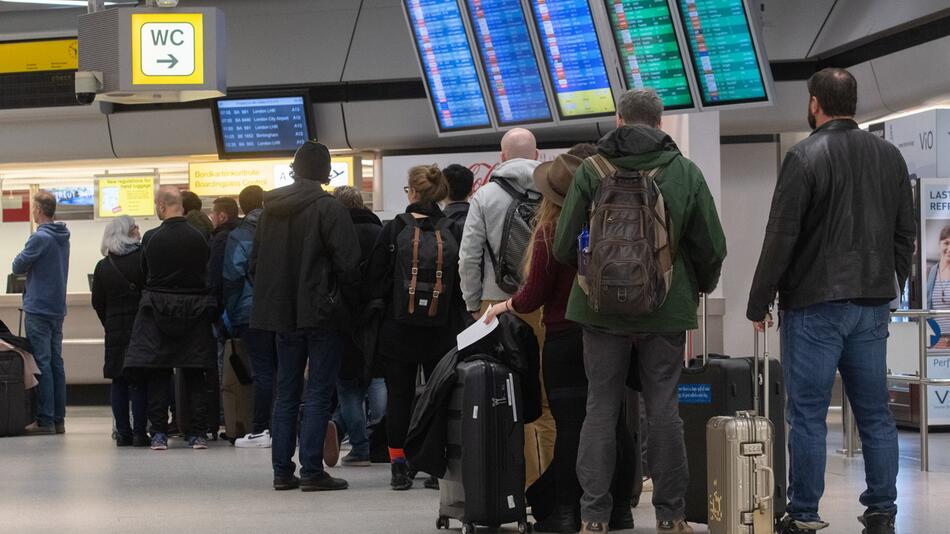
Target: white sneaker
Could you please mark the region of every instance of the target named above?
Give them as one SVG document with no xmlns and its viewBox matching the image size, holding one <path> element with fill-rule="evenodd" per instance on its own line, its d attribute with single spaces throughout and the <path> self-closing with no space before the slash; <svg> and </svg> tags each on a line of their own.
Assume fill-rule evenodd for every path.
<svg viewBox="0 0 950 534">
<path fill-rule="evenodd" d="M 243 437 L 235 440 L 234 446 L 238 448 L 271 448 L 272 444 L 272 439 L 269 430 L 265 430 L 261 433 L 257 434 L 252 434 L 250 433 Z"/>
</svg>

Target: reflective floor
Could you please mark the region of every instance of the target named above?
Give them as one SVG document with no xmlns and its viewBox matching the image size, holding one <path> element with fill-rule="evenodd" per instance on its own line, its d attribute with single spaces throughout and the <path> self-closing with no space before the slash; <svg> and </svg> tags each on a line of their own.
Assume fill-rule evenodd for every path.
<svg viewBox="0 0 950 534">
<path fill-rule="evenodd" d="M 70 409 L 66 436 L 0 438 L 0 533 L 138 533 L 169 532 L 193 534 L 216 533 L 435 533 L 438 492 L 422 488 L 421 475 L 413 491 L 395 492 L 388 488 L 388 465 L 365 468 L 334 468 L 333 474 L 347 479 L 352 487 L 347 491 L 327 493 L 275 492 L 270 487 L 271 478 L 269 450 L 236 449 L 222 442 L 213 442 L 207 451 L 186 450 L 182 441 L 172 441 L 170 450 L 161 453 L 143 449 L 116 449 L 110 439 L 111 419 L 106 408 Z M 950 533 L 950 434 L 933 434 L 931 444 L 931 473 L 921 473 L 916 460 L 919 450 L 917 433 L 901 432 L 902 455 L 898 527 L 898 533 Z M 831 424 L 826 494 L 820 513 L 833 524 L 825 533 L 860 533 L 855 517 L 862 511 L 856 497 L 863 488 L 863 463 L 860 456 L 850 460 L 833 452 L 842 445 L 840 425 Z M 639 528 L 632 532 L 653 533 L 653 512 L 647 494 L 635 514 Z M 453 522 L 452 527 L 456 533 L 461 525 Z M 707 532 L 700 525 L 696 532 Z"/>
</svg>

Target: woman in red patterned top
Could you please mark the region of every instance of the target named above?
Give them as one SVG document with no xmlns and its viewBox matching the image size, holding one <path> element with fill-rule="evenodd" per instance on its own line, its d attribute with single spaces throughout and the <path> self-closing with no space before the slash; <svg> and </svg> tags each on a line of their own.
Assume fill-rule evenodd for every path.
<svg viewBox="0 0 950 534">
<path fill-rule="evenodd" d="M 557 430 L 554 458 L 551 467 L 554 471 L 555 500 L 553 512 L 546 517 L 535 517 L 540 521 L 533 526 L 536 532 L 574 533 L 580 529 L 579 502 L 582 493 L 575 469 L 581 429 L 586 411 L 587 382 L 584 368 L 581 326 L 565 319 L 566 306 L 577 274 L 576 268 L 556 262 L 551 252 L 556 226 L 563 202 L 576 170 L 585 158 L 596 153 L 596 146 L 579 144 L 566 154 L 538 166 L 534 172 L 535 184 L 544 197 L 537 215 L 531 247 L 526 255 L 524 283 L 515 296 L 490 308 L 484 321 L 489 322 L 499 314 L 510 312 L 529 314 L 543 307 L 543 321 L 545 332 L 542 365 L 543 382 Z M 632 477 L 618 477 L 626 480 L 617 484 L 627 487 L 626 491 L 614 491 L 614 510 L 610 524 L 611 529 L 633 528 L 631 509 Z M 536 512 L 540 507 L 533 505 Z"/>
</svg>

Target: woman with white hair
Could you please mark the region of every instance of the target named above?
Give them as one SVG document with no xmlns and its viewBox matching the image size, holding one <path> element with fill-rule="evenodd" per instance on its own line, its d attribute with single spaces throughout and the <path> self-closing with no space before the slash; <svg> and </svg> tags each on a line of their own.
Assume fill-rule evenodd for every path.
<svg viewBox="0 0 950 534">
<path fill-rule="evenodd" d="M 145 383 L 126 375 L 123 370 L 125 355 L 130 339 L 145 278 L 142 268 L 140 247 L 141 235 L 134 219 L 128 216 L 120 216 L 109 223 L 104 232 L 101 249 L 104 258 L 98 262 L 93 275 L 92 304 L 105 330 L 105 359 L 103 371 L 104 377 L 112 380 L 110 396 L 117 433 L 116 446 L 131 446 L 144 447 L 150 444 L 146 431 L 147 417 L 147 401 Z M 130 426 L 129 405 L 131 401 L 132 423 Z"/>
</svg>

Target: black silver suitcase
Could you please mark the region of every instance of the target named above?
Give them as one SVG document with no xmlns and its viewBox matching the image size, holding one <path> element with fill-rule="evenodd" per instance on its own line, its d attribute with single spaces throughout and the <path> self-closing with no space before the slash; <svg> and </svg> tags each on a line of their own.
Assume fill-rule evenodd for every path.
<svg viewBox="0 0 950 534">
<path fill-rule="evenodd" d="M 708 524 L 710 534 L 770 534 L 774 533 L 775 517 L 774 504 L 776 499 L 774 461 L 774 427 L 769 417 L 769 405 L 765 403 L 764 416 L 759 415 L 758 410 L 740 411 L 733 416 L 719 416 L 711 418 L 706 427 L 707 463 Z M 765 348 L 763 352 L 764 372 L 763 388 L 765 399 L 769 394 L 769 372 L 768 329 L 765 333 Z M 758 353 L 754 359 L 756 369 L 753 376 L 758 377 Z M 758 406 L 758 384 L 756 384 L 754 406 Z"/>
<path fill-rule="evenodd" d="M 521 397 L 519 380 L 515 373 L 502 364 L 487 360 L 474 360 L 460 363 L 457 368 L 457 382 L 449 400 L 449 418 L 447 432 L 447 470 L 440 482 L 440 507 L 437 528 L 448 528 L 450 518 L 462 521 L 462 534 L 474 534 L 478 525 L 494 528 L 506 523 L 517 523 L 519 533 L 529 530 L 524 495 L 525 472 L 523 420 L 519 401 Z"/>
<path fill-rule="evenodd" d="M 24 433 L 26 426 L 32 422 L 32 418 L 29 413 L 29 405 L 30 397 L 24 386 L 24 369 L 22 356 L 18 353 L 13 351 L 0 352 L 0 436 L 16 436 Z"/>
</svg>

